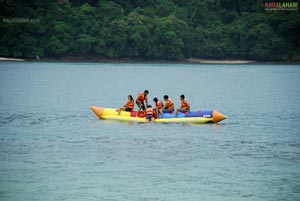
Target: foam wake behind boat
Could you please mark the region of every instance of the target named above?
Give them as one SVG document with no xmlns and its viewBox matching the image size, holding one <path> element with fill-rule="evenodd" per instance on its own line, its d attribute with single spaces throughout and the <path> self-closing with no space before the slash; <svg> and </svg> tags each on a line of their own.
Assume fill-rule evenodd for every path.
<svg viewBox="0 0 300 201">
<path fill-rule="evenodd" d="M 169 113 L 164 113 L 165 118 L 162 118 L 160 114 L 157 118 L 155 118 L 154 122 L 171 123 L 171 122 L 178 123 L 193 123 L 197 124 L 212 123 L 216 123 L 221 121 L 227 118 L 225 115 L 215 110 L 209 110 L 205 111 L 196 111 L 184 113 L 179 112 L 177 118 L 174 118 L 175 114 L 175 112 Z M 121 111 L 120 115 L 118 115 L 118 109 L 112 108 L 105 108 L 93 106 L 91 106 L 92 111 L 101 119 L 114 120 L 132 122 L 146 122 L 146 120 L 145 116 L 143 112 L 139 112 L 137 115 L 137 111 L 128 112 L 126 111 Z"/>
</svg>

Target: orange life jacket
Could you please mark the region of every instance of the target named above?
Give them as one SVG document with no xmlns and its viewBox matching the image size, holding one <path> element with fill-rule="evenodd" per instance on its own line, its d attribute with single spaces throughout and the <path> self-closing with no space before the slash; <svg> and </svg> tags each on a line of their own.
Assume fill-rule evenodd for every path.
<svg viewBox="0 0 300 201">
<path fill-rule="evenodd" d="M 185 109 L 189 108 L 188 104 L 186 104 L 186 100 L 187 101 L 185 98 L 181 103 L 181 107 L 183 108 L 187 108 Z"/>
<path fill-rule="evenodd" d="M 169 98 L 166 102 L 168 103 L 168 108 L 166 109 L 170 110 L 174 109 L 174 105 L 173 101 Z"/>
<path fill-rule="evenodd" d="M 158 100 L 156 103 L 156 107 L 159 108 L 163 108 L 163 106 L 164 106 L 162 101 Z"/>
<path fill-rule="evenodd" d="M 146 115 L 150 115 L 149 114 L 153 115 L 154 113 L 154 112 L 153 108 L 147 108 L 145 112 Z"/>
<path fill-rule="evenodd" d="M 137 101 L 141 103 L 145 100 L 145 96 L 144 93 L 140 92 L 142 93 L 139 93 L 139 97 Z"/>
<path fill-rule="evenodd" d="M 130 100 L 132 101 L 128 100 L 126 107 L 129 108 L 134 108 L 134 100 Z"/>
</svg>

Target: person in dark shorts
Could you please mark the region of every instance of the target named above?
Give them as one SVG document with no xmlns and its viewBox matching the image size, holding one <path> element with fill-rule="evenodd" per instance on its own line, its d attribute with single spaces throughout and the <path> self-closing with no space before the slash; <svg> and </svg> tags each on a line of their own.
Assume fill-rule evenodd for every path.
<svg viewBox="0 0 300 201">
<path fill-rule="evenodd" d="M 146 109 L 145 104 L 145 102 L 147 107 L 148 105 L 148 97 L 149 91 L 147 90 L 143 91 L 145 92 L 140 92 L 137 97 L 136 99 L 136 103 L 138 107 L 138 109 L 137 113 L 141 110 L 145 111 Z"/>
<path fill-rule="evenodd" d="M 189 112 L 190 110 L 190 105 L 187 99 L 184 98 L 186 97 L 182 94 L 180 97 L 181 101 L 181 107 L 176 109 L 175 118 L 177 118 L 178 112 Z"/>
<path fill-rule="evenodd" d="M 162 114 L 162 118 L 164 118 L 164 113 L 170 113 L 174 111 L 174 102 L 167 96 L 169 95 L 165 95 L 164 97 L 165 103 L 163 108 L 159 110 L 159 113 Z"/>
<path fill-rule="evenodd" d="M 154 98 L 153 99 L 153 100 L 155 103 L 156 108 L 155 106 L 154 110 L 156 113 L 157 115 L 159 111 L 159 110 L 163 108 L 164 105 L 162 101 L 160 99 L 159 101 L 157 97 L 156 97 Z"/>
<path fill-rule="evenodd" d="M 146 121 L 149 122 L 154 120 L 154 116 L 153 116 L 154 114 L 154 110 L 151 105 L 148 105 L 146 110 L 145 113 L 146 117 Z"/>
<path fill-rule="evenodd" d="M 124 110 L 122 111 L 127 111 L 129 112 L 133 110 L 134 106 L 134 100 L 132 96 L 133 95 L 128 95 L 128 100 L 124 106 L 119 109 L 118 115 L 120 115 L 121 111 Z"/>
</svg>

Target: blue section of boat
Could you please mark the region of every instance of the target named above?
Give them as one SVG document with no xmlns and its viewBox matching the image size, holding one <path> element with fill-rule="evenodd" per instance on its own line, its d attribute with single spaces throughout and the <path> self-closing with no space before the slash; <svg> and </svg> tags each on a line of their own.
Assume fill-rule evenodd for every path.
<svg viewBox="0 0 300 201">
<path fill-rule="evenodd" d="M 204 117 L 209 118 L 213 117 L 213 111 L 193 111 L 188 113 L 184 116 L 187 117 Z"/>
<path fill-rule="evenodd" d="M 199 111 L 193 111 L 186 113 L 186 115 L 184 116 L 189 117 L 197 117 L 201 115 L 201 112 Z"/>
<path fill-rule="evenodd" d="M 174 118 L 175 116 L 175 111 L 171 113 L 164 113 L 164 117 L 167 118 Z M 184 117 L 184 115 L 179 113 L 178 116 L 179 117 Z M 159 114 L 159 118 L 162 118 L 162 116 L 163 115 Z"/>
<path fill-rule="evenodd" d="M 213 116 L 213 111 L 211 110 L 209 111 L 194 111 L 186 113 L 179 112 L 177 118 L 192 117 L 201 117 L 212 118 Z M 175 112 L 171 112 L 173 113 L 164 113 L 165 118 L 174 118 L 175 116 Z M 160 113 L 158 118 L 162 118 L 162 116 Z"/>
</svg>

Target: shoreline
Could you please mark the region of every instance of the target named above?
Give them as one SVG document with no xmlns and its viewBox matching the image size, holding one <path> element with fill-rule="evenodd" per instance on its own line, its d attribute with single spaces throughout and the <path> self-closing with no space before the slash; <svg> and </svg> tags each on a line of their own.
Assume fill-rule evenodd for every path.
<svg viewBox="0 0 300 201">
<path fill-rule="evenodd" d="M 218 60 L 206 59 L 194 58 L 185 59 L 187 60 L 187 61 L 191 63 L 208 64 L 250 64 L 257 63 L 257 61 L 247 60 Z"/>
<path fill-rule="evenodd" d="M 12 58 L 0 57 L 0 61 L 27 61 L 24 59 Z"/>
<path fill-rule="evenodd" d="M 90 63 L 88 62 L 95 63 L 139 63 L 176 63 L 199 64 L 225 64 L 223 65 L 230 64 L 236 65 L 241 64 L 288 64 L 295 65 L 300 64 L 300 61 L 293 61 L 295 62 L 290 61 L 286 62 L 280 61 L 259 61 L 250 60 L 228 59 L 209 59 L 195 58 L 191 58 L 176 60 L 169 60 L 157 59 L 151 60 L 138 58 L 132 59 L 133 58 L 111 59 L 95 57 L 73 57 L 57 58 L 59 59 L 53 58 L 42 58 L 38 60 L 34 59 L 24 59 L 14 58 L 0 57 L 0 62 L 16 61 L 21 62 L 85 62 Z"/>
</svg>

